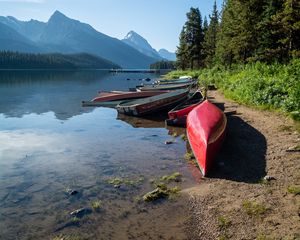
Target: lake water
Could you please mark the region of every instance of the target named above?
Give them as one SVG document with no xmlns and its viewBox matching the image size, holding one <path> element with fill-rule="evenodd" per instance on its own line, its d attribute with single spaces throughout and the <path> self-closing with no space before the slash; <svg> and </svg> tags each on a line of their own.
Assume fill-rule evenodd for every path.
<svg viewBox="0 0 300 240">
<path fill-rule="evenodd" d="M 0 73 L 0 240 L 27 239 L 188 239 L 188 234 L 185 229 L 185 224 L 189 220 L 188 197 L 183 193 L 172 195 L 170 199 L 147 203 L 140 200 L 144 194 L 154 189 L 153 182 L 163 176 L 178 172 L 182 174 L 182 181 L 166 183 L 170 187 L 178 186 L 181 190 L 196 185 L 198 177 L 193 166 L 184 159 L 187 144 L 179 137 L 173 137 L 184 133 L 184 129 L 166 128 L 163 120 L 165 116 L 160 116 L 153 119 L 142 119 L 118 115 L 116 110 L 107 108 L 81 108 L 81 100 L 91 100 L 99 90 L 125 90 L 141 83 L 140 79 L 148 77 L 154 79 L 160 76 L 149 74 L 134 73 L 128 74 L 113 74 L 101 71 L 70 72 L 66 71 L 57 72 L 21 71 L 13 72 L 5 71 Z M 69 215 L 73 210 L 85 208 L 83 216 L 76 217 Z M 165 145 L 165 140 L 174 139 L 174 144 Z M 101 204 L 99 209 L 91 208 L 96 202 Z M 116 184 L 116 178 L 122 182 Z M 70 190 L 76 191 L 72 196 Z"/>
</svg>

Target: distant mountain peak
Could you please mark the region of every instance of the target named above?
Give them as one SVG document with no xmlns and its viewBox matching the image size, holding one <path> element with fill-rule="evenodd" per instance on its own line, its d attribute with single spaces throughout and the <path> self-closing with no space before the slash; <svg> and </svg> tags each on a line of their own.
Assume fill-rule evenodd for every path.
<svg viewBox="0 0 300 240">
<path fill-rule="evenodd" d="M 14 21 L 18 21 L 15 17 L 11 16 L 7 16 L 7 19 L 14 20 Z"/>
<path fill-rule="evenodd" d="M 56 10 L 52 15 L 49 20 L 50 21 L 48 22 L 57 20 L 59 21 L 67 19 L 69 19 L 67 16 L 60 12 L 61 11 Z"/>
<path fill-rule="evenodd" d="M 58 10 L 57 10 L 51 15 L 54 16 L 58 16 L 67 17 L 65 15 Z"/>
<path fill-rule="evenodd" d="M 140 35 L 135 32 L 135 31 L 132 30 L 128 32 L 124 39 L 129 39 L 135 37 L 141 37 L 142 38 Z"/>
<path fill-rule="evenodd" d="M 135 31 L 131 30 L 132 31 L 129 31 L 122 41 L 139 51 L 144 54 L 148 56 L 152 57 L 156 59 L 161 59 L 160 55 L 158 54 L 156 50 L 152 48 L 152 47 L 148 42 L 147 40 L 137 33 Z"/>
<path fill-rule="evenodd" d="M 162 58 L 164 58 L 171 61 L 175 61 L 176 59 L 176 54 L 165 49 L 160 49 L 158 52 Z"/>
</svg>

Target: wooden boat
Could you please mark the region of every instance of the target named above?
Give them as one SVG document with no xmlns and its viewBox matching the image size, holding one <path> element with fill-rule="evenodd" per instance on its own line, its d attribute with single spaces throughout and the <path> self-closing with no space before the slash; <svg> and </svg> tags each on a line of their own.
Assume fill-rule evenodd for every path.
<svg viewBox="0 0 300 240">
<path fill-rule="evenodd" d="M 159 80 L 155 81 L 155 84 L 163 85 L 164 84 L 177 84 L 190 83 L 198 81 L 195 79 L 189 78 L 185 78 L 187 79 L 180 79 L 164 80 Z"/>
<path fill-rule="evenodd" d="M 127 115 L 138 116 L 146 115 L 147 114 L 165 109 L 170 108 L 175 105 L 183 101 L 187 98 L 189 91 L 189 89 L 182 89 L 170 92 L 147 98 L 130 101 L 126 101 L 122 103 L 121 103 L 117 106 L 116 107 L 119 113 L 122 113 Z"/>
<path fill-rule="evenodd" d="M 167 125 L 176 126 L 185 126 L 186 124 L 186 119 L 189 112 L 190 112 L 197 106 L 202 102 L 204 101 L 204 98 L 201 92 L 200 91 L 196 91 L 194 94 L 185 101 L 174 108 L 168 112 L 169 119 L 166 120 Z"/>
<path fill-rule="evenodd" d="M 105 92 L 105 91 L 98 93 L 100 94 L 91 101 L 96 102 L 107 101 L 124 100 L 135 99 L 149 97 L 157 95 L 168 92 L 163 90 L 161 91 L 155 91 L 141 92 L 137 92 L 127 91 L 129 92 L 123 91 L 111 91 Z"/>
<path fill-rule="evenodd" d="M 191 147 L 203 176 L 206 176 L 213 164 L 213 161 L 220 148 L 224 138 L 225 138 L 225 132 L 227 123 L 227 119 L 225 115 L 221 110 L 211 103 L 206 100 L 196 107 L 188 114 L 187 121 L 187 136 Z"/>
<path fill-rule="evenodd" d="M 123 101 L 144 98 L 154 96 L 168 92 L 169 91 L 153 91 L 141 92 L 137 92 L 127 91 L 129 92 L 123 91 L 102 91 L 104 92 L 99 92 L 98 96 L 93 99 L 90 101 L 84 101 L 82 102 L 82 106 L 95 106 L 110 107 L 114 107 L 116 106 Z"/>
<path fill-rule="evenodd" d="M 137 91 L 148 91 L 165 90 L 175 90 L 179 89 L 190 88 L 196 84 L 192 82 L 193 83 L 186 83 L 174 84 L 170 84 L 156 85 L 158 84 L 152 85 L 148 85 L 141 87 L 137 87 Z"/>
</svg>

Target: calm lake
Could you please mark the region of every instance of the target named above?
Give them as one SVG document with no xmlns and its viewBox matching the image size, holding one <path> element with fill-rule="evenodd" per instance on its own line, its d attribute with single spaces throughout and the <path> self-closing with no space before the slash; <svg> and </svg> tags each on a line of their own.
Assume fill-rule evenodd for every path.
<svg viewBox="0 0 300 240">
<path fill-rule="evenodd" d="M 188 196 L 183 191 L 173 195 L 168 199 L 147 203 L 141 199 L 144 194 L 154 189 L 153 182 L 159 181 L 162 176 L 178 172 L 182 173 L 181 182 L 172 181 L 165 183 L 169 187 L 177 187 L 183 190 L 198 184 L 197 171 L 193 165 L 185 160 L 186 144 L 180 136 L 185 130 L 181 129 L 165 127 L 163 115 L 152 119 L 142 119 L 120 115 L 114 109 L 104 108 L 81 108 L 81 100 L 91 100 L 99 90 L 125 90 L 141 83 L 141 79 L 148 77 L 154 79 L 160 76 L 152 74 L 134 73 L 114 74 L 102 71 L 61 72 L 19 71 L 12 72 L 4 71 L 0 73 L 0 240 L 29 239 L 60 239 L 64 236 L 71 237 L 65 239 L 189 239 L 185 226 L 189 218 Z M 77 217 L 71 216 L 70 213 L 84 207 L 84 213 Z M 174 143 L 166 146 L 165 141 L 174 139 Z M 95 209 L 96 202 L 100 205 Z"/>
</svg>

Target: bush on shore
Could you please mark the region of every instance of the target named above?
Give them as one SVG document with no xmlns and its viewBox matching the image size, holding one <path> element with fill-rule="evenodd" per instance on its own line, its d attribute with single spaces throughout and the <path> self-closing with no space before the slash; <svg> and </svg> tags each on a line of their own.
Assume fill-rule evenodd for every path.
<svg viewBox="0 0 300 240">
<path fill-rule="evenodd" d="M 258 62 L 251 64 L 234 66 L 231 70 L 216 66 L 211 69 L 205 69 L 194 71 L 176 71 L 170 72 L 167 76 L 167 78 L 175 78 L 184 75 L 190 75 L 199 78 L 200 85 L 214 84 L 224 92 L 225 96 L 238 102 L 250 105 L 257 106 L 269 109 L 277 109 L 291 114 L 297 118 L 300 110 L 300 59 L 294 59 L 287 65 L 276 63 L 270 65 Z"/>
</svg>

